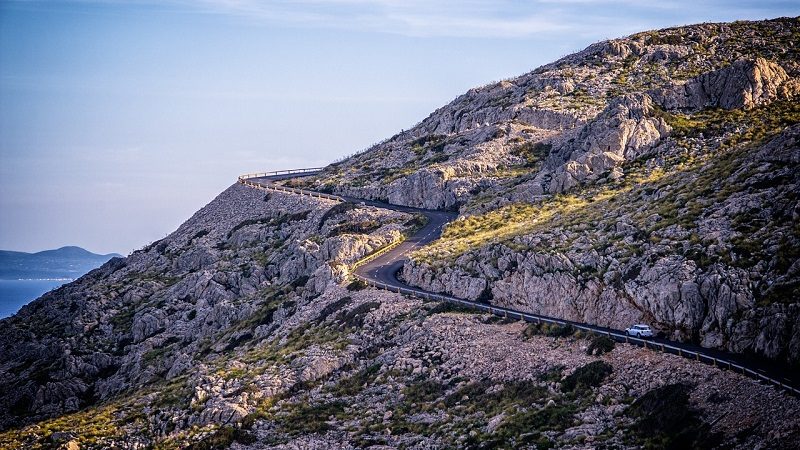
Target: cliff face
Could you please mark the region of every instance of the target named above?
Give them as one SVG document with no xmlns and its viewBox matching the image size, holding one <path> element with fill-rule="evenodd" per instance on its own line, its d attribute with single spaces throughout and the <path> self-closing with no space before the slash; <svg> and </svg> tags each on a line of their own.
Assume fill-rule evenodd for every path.
<svg viewBox="0 0 800 450">
<path fill-rule="evenodd" d="M 117 259 L 28 305 L 14 317 L 0 321 L 0 447 L 5 448 L 462 448 L 531 448 L 664 447 L 789 448 L 800 438 L 800 401 L 735 373 L 684 359 L 576 334 L 573 330 L 512 323 L 345 282 L 346 265 L 393 240 L 418 222 L 410 215 L 234 185 L 171 234 L 124 259 Z M 597 44 L 523 76 L 469 91 L 409 130 L 363 153 L 327 168 L 320 178 L 292 180 L 292 184 L 417 206 L 460 209 L 463 217 L 446 228 L 443 239 L 417 253 L 401 274 L 412 284 L 524 310 L 616 327 L 645 320 L 673 338 L 795 362 L 800 354 L 798 307 L 800 113 L 797 106 L 799 20 L 783 20 L 701 25 L 645 33 Z"/>
</svg>

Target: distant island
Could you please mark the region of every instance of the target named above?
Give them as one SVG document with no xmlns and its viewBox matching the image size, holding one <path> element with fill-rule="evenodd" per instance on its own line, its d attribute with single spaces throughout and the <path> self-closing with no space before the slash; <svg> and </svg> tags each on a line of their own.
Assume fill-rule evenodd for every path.
<svg viewBox="0 0 800 450">
<path fill-rule="evenodd" d="M 121 257 L 121 255 L 114 253 L 102 255 L 93 253 L 76 246 L 67 246 L 52 250 L 47 250 L 34 253 L 0 250 L 0 280 L 43 280 L 76 279 L 91 270 L 100 266 L 114 257 Z"/>
</svg>

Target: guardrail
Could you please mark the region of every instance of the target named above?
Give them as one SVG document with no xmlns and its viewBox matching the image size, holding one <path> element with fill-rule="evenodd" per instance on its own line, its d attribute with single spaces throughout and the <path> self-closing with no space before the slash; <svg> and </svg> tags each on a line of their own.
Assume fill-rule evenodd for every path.
<svg viewBox="0 0 800 450">
<path fill-rule="evenodd" d="M 389 291 L 435 301 L 442 301 L 477 310 L 510 319 L 520 320 L 533 323 L 544 323 L 562 326 L 569 326 L 596 335 L 606 336 L 615 340 L 640 346 L 645 348 L 672 354 L 743 374 L 750 377 L 785 390 L 794 395 L 800 396 L 800 389 L 731 361 L 717 358 L 706 354 L 685 349 L 667 344 L 653 342 L 643 339 L 628 336 L 622 333 L 598 330 L 592 327 L 570 321 L 543 316 L 461 299 L 451 296 L 432 293 L 425 291 L 389 285 L 381 282 L 374 281 L 358 274 L 353 275 L 370 286 Z"/>
<path fill-rule="evenodd" d="M 289 175 L 310 176 L 315 174 L 321 172 L 322 168 L 309 168 L 307 169 L 296 169 L 257 173 L 247 174 L 239 176 L 237 182 L 241 184 L 263 190 L 283 192 L 336 201 L 342 203 L 347 201 L 344 198 L 334 195 L 322 193 L 304 189 L 288 187 L 275 184 L 269 181 L 260 182 L 250 181 L 254 179 L 268 179 L 271 177 Z"/>
<path fill-rule="evenodd" d="M 393 249 L 405 241 L 404 237 L 363 258 L 351 265 L 352 275 L 371 286 L 389 291 L 435 301 L 443 301 L 507 318 L 528 322 L 545 323 L 571 327 L 596 335 L 603 335 L 620 342 L 624 342 L 702 362 L 718 367 L 740 373 L 765 383 L 781 388 L 794 395 L 800 396 L 800 389 L 731 361 L 717 358 L 710 355 L 670 345 L 632 337 L 616 332 L 599 330 L 587 325 L 569 321 L 475 302 L 446 295 L 437 294 L 421 290 L 393 286 L 367 278 L 354 272 L 360 266 Z M 238 178 L 239 183 L 259 189 L 291 193 L 341 202 L 348 202 L 340 196 L 321 193 L 303 189 L 286 187 L 269 182 L 252 182 L 256 178 L 266 178 L 296 174 L 302 176 L 308 176 L 321 172 L 322 168 L 306 168 L 257 173 L 243 175 Z"/>
</svg>

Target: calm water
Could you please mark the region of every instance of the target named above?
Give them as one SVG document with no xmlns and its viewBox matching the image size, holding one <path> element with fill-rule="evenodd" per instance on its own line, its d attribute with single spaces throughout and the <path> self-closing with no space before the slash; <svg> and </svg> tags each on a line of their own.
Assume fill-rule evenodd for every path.
<svg viewBox="0 0 800 450">
<path fill-rule="evenodd" d="M 70 281 L 71 280 L 0 280 L 0 318 L 11 316 L 18 311 L 21 307 L 45 293 Z"/>
</svg>

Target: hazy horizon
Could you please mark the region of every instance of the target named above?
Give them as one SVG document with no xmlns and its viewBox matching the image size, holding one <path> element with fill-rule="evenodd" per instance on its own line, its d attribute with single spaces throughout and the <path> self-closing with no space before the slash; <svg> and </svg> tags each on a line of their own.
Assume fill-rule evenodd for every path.
<svg viewBox="0 0 800 450">
<path fill-rule="evenodd" d="M 168 234 L 245 172 L 324 165 L 408 128 L 470 88 L 526 72 L 599 41 L 650 29 L 695 23 L 797 16 L 800 10 L 795 2 L 676 2 L 571 0 L 564 2 L 545 0 L 521 4 L 509 1 L 417 2 L 344 0 L 287 2 L 223 1 L 86 1 L 72 2 L 7 1 L 0 5 L 0 249 L 30 252 L 75 245 L 99 254 L 128 253 Z"/>
</svg>

